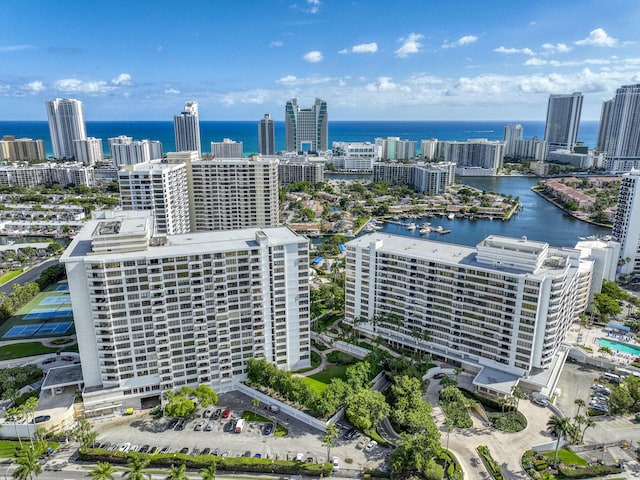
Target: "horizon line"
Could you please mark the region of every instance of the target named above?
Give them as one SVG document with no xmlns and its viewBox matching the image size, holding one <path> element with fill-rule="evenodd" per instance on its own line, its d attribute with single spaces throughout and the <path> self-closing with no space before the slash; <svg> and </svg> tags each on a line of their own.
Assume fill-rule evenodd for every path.
<svg viewBox="0 0 640 480">
<path fill-rule="evenodd" d="M 389 119 L 349 119 L 347 120 L 339 119 L 329 120 L 329 123 L 334 122 L 500 122 L 504 123 L 531 122 L 544 122 L 547 120 L 533 119 L 503 120 L 491 120 L 487 119 L 481 120 L 455 120 L 433 119 L 429 120 L 425 119 L 421 120 Z M 85 123 L 96 122 L 162 122 L 173 123 L 173 120 L 143 119 L 127 120 L 99 119 L 97 120 L 85 120 Z M 225 120 L 199 119 L 200 122 L 258 122 L 262 119 L 237 119 L 233 120 L 229 119 Z M 41 122 L 48 123 L 48 119 L 9 120 L 0 118 L 0 122 Z M 580 122 L 599 122 L 599 119 L 581 119 Z M 284 119 L 279 120 L 271 119 L 276 122 L 284 122 Z"/>
</svg>

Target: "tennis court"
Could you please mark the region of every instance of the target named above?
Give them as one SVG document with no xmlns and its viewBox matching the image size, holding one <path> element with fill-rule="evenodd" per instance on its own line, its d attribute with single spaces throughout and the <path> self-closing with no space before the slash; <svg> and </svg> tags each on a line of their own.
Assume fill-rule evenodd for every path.
<svg viewBox="0 0 640 480">
<path fill-rule="evenodd" d="M 68 283 L 64 283 L 59 285 L 58 285 L 55 291 L 60 291 L 58 292 L 65 291 L 69 291 L 69 288 Z"/>
<path fill-rule="evenodd" d="M 56 305 L 69 304 L 71 303 L 70 296 L 71 295 L 59 295 L 61 296 L 47 297 L 45 298 L 41 301 L 40 301 L 39 305 Z"/>
<path fill-rule="evenodd" d="M 26 337 L 33 336 L 58 335 L 66 333 L 72 327 L 72 322 L 62 322 L 58 323 L 19 325 L 11 327 L 3 336 L 3 338 L 7 338 Z"/>
<path fill-rule="evenodd" d="M 55 318 L 68 317 L 72 316 L 72 308 L 60 308 L 55 310 L 49 309 L 35 309 L 23 316 L 24 320 L 46 319 Z"/>
</svg>

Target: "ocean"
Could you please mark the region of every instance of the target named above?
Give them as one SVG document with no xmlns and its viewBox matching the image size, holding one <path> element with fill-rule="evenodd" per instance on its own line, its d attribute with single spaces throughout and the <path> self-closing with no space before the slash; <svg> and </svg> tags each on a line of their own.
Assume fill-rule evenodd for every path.
<svg viewBox="0 0 640 480">
<path fill-rule="evenodd" d="M 543 139 L 545 122 L 541 121 L 329 121 L 329 146 L 334 141 L 375 142 L 375 138 L 393 136 L 416 141 L 420 148 L 420 140 L 435 138 L 441 140 L 464 141 L 471 138 L 486 138 L 490 140 L 502 140 L 505 126 L 511 123 L 520 123 L 523 127 L 525 139 L 535 136 Z M 87 121 L 86 125 L 87 135 L 102 139 L 105 155 L 109 155 L 107 139 L 121 135 L 131 136 L 136 140 L 148 139 L 162 141 L 164 152 L 175 151 L 175 141 L 172 121 Z M 245 155 L 257 152 L 257 121 L 200 121 L 202 153 L 210 152 L 210 142 L 229 138 L 238 142 L 242 141 Z M 47 155 L 52 155 L 52 148 L 47 121 L 0 121 L 0 136 L 12 135 L 18 138 L 25 137 L 44 140 Z M 599 121 L 583 121 L 580 126 L 579 141 L 592 148 L 596 144 Z M 275 121 L 276 149 L 281 151 L 285 149 L 284 121 Z"/>
</svg>

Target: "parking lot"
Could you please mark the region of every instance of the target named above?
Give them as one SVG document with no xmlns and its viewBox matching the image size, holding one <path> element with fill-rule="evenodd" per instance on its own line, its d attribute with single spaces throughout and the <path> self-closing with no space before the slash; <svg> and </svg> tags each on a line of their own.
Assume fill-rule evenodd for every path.
<svg viewBox="0 0 640 480">
<path fill-rule="evenodd" d="M 218 405 L 209 408 L 214 412 L 219 408 L 230 408 L 230 417 L 217 419 L 202 417 L 204 409 L 199 409 L 194 417 L 187 422 L 182 430 L 175 430 L 175 420 L 170 418 L 154 419 L 149 411 L 136 413 L 131 416 L 110 417 L 93 421 L 98 435 L 97 442 L 121 445 L 127 443 L 131 445 L 155 447 L 159 450 L 168 446 L 168 451 L 177 453 L 185 448 L 191 455 L 195 449 L 201 452 L 205 449 L 226 456 L 254 456 L 259 455 L 263 458 L 284 459 L 302 458 L 306 461 L 325 462 L 327 458 L 327 449 L 322 444 L 322 432 L 282 414 L 269 413 L 261 403 L 256 412 L 270 419 L 274 425 L 281 425 L 287 428 L 288 435 L 276 438 L 273 433 L 264 436 L 264 422 L 247 422 L 241 433 L 229 431 L 233 421 L 239 419 L 243 411 L 253 411 L 252 399 L 238 392 L 220 394 Z M 331 449 L 331 457 L 337 456 L 340 460 L 340 469 L 386 468 L 390 450 L 379 446 L 373 446 L 368 452 L 363 449 L 363 436 L 355 436 L 349 439 L 343 438 L 348 430 L 346 424 L 341 431 L 335 447 Z M 196 426 L 202 422 L 202 429 L 196 431 Z"/>
</svg>

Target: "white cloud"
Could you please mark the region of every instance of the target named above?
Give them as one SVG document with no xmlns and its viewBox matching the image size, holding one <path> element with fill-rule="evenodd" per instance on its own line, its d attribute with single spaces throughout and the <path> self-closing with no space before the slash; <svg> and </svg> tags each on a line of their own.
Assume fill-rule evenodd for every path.
<svg viewBox="0 0 640 480">
<path fill-rule="evenodd" d="M 372 43 L 361 44 L 353 46 L 351 50 L 352 53 L 373 53 L 377 52 L 378 48 L 378 46 L 376 42 L 370 42 Z"/>
<path fill-rule="evenodd" d="M 323 60 L 323 56 L 322 52 L 318 51 L 311 51 L 307 53 L 301 58 L 310 63 L 317 63 Z"/>
<path fill-rule="evenodd" d="M 548 61 L 543 59 L 537 58 L 529 58 L 531 59 L 527 59 L 524 63 L 524 65 L 529 66 L 540 66 L 548 64 Z"/>
<path fill-rule="evenodd" d="M 340 54 L 348 54 L 349 52 L 349 50 L 347 49 L 342 49 L 337 52 Z"/>
<path fill-rule="evenodd" d="M 412 54 L 419 52 L 422 46 L 420 40 L 424 39 L 424 35 L 420 34 L 411 33 L 405 38 L 401 38 L 398 40 L 404 43 L 400 48 L 395 51 L 396 56 L 400 58 L 405 58 Z"/>
<path fill-rule="evenodd" d="M 61 92 L 76 93 L 104 93 L 112 90 L 116 87 L 109 86 L 106 81 L 89 81 L 85 82 L 78 79 L 62 79 L 54 82 L 53 84 L 53 88 Z"/>
<path fill-rule="evenodd" d="M 499 53 L 509 54 L 513 54 L 520 53 L 532 56 L 536 55 L 535 54 L 535 52 L 529 48 L 522 48 L 520 49 L 512 47 L 506 48 L 508 47 L 501 46 L 499 47 L 494 49 L 493 51 Z"/>
<path fill-rule="evenodd" d="M 617 43 L 617 39 L 610 37 L 603 28 L 598 28 L 591 31 L 587 37 L 583 39 L 573 42 L 577 45 L 590 45 L 602 47 L 614 47 Z"/>
<path fill-rule="evenodd" d="M 118 76 L 111 80 L 111 84 L 118 86 L 123 85 L 131 85 L 132 81 L 131 83 L 132 78 L 130 74 L 126 73 L 120 73 Z"/>
<path fill-rule="evenodd" d="M 297 79 L 298 78 L 292 75 L 288 75 L 286 76 L 281 78 L 277 80 L 276 79 L 276 83 L 281 84 L 290 84 L 296 82 Z"/>
<path fill-rule="evenodd" d="M 10 85 L 4 84 L 0 84 L 0 93 L 4 93 L 10 91 L 11 87 Z"/>
<path fill-rule="evenodd" d="M 281 41 L 272 41 L 270 44 L 271 47 L 281 47 L 285 44 Z"/>
<path fill-rule="evenodd" d="M 35 81 L 22 85 L 22 89 L 29 91 L 31 93 L 35 94 L 44 91 L 46 88 L 44 84 L 40 81 Z"/>
<path fill-rule="evenodd" d="M 368 84 L 365 88 L 370 91 L 392 91 L 396 89 L 398 85 L 396 83 L 392 82 L 392 78 L 384 76 L 378 78 L 376 83 L 372 83 Z"/>
<path fill-rule="evenodd" d="M 25 50 L 29 50 L 33 48 L 35 48 L 30 45 L 25 44 L 22 44 L 18 45 L 14 45 L 0 46 L 0 53 L 9 52 L 21 51 Z"/>
<path fill-rule="evenodd" d="M 308 12 L 313 14 L 318 13 L 319 9 L 319 7 L 321 4 L 320 0 L 307 0 L 307 4 L 310 5 Z"/>
<path fill-rule="evenodd" d="M 165 95 L 166 94 L 179 94 L 182 93 L 178 90 L 174 88 L 168 88 L 164 90 Z"/>
<path fill-rule="evenodd" d="M 456 41 L 452 43 L 447 43 L 445 42 L 442 46 L 442 48 L 453 48 L 476 42 L 478 39 L 478 37 L 473 35 L 467 35 L 460 38 Z"/>
<path fill-rule="evenodd" d="M 542 45 L 542 49 L 543 47 L 545 53 L 553 54 L 554 53 L 566 53 L 570 51 L 571 49 L 572 48 L 563 43 L 558 43 L 554 44 L 550 43 L 545 43 Z"/>
</svg>

